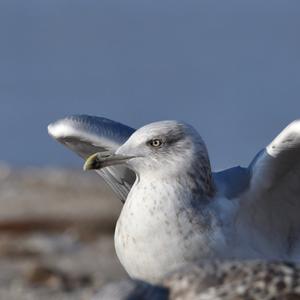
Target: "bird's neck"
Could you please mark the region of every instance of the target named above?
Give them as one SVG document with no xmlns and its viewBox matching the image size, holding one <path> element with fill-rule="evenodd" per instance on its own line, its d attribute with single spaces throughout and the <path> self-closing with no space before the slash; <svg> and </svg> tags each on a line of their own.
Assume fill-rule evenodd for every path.
<svg viewBox="0 0 300 300">
<path fill-rule="evenodd" d="M 211 170 L 203 168 L 204 169 L 198 170 L 190 170 L 184 174 L 180 175 L 178 181 L 188 189 L 194 196 L 194 198 L 209 199 L 213 199 L 215 195 L 216 191 L 215 189 L 215 185 L 213 181 Z"/>
<path fill-rule="evenodd" d="M 215 195 L 215 185 L 213 181 L 211 170 L 204 167 L 199 168 L 189 168 L 185 170 L 181 170 L 180 172 L 169 170 L 165 172 L 153 172 L 153 170 L 150 172 L 144 172 L 138 175 L 138 178 L 136 184 L 136 189 L 143 189 L 144 193 L 148 194 L 152 191 L 157 195 L 163 193 L 167 194 L 163 196 L 173 195 L 179 202 L 182 195 L 189 196 L 188 198 L 192 201 L 203 201 L 213 199 Z"/>
</svg>

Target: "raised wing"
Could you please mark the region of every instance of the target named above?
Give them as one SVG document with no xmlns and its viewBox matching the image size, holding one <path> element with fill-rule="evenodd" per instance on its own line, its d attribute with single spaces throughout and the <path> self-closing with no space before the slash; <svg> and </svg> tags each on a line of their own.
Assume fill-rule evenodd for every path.
<svg viewBox="0 0 300 300">
<path fill-rule="evenodd" d="M 76 115 L 64 118 L 53 123 L 48 126 L 48 131 L 51 136 L 84 159 L 97 152 L 107 152 L 105 151 L 115 152 L 130 136 L 135 130 L 125 125 L 104 118 L 85 115 Z M 115 166 L 96 171 L 110 186 L 116 193 L 123 203 L 124 202 L 136 178 L 134 172 L 124 166 Z"/>
<path fill-rule="evenodd" d="M 224 196 L 228 199 L 232 199 L 236 198 L 241 194 L 248 188 L 250 179 L 250 173 L 248 168 L 245 168 L 238 166 L 218 172 L 214 172 L 213 175 L 214 182 L 216 185 L 218 193 L 222 196 Z"/>
<path fill-rule="evenodd" d="M 245 193 L 240 198 L 240 211 L 238 221 L 246 231 L 240 233 L 249 241 L 253 241 L 256 251 L 260 252 L 264 257 L 267 252 L 269 258 L 282 259 L 295 259 L 299 260 L 300 256 L 300 147 L 300 120 L 292 123 L 286 128 L 262 151 L 256 157 L 249 167 L 250 176 L 251 176 L 249 187 Z"/>
</svg>

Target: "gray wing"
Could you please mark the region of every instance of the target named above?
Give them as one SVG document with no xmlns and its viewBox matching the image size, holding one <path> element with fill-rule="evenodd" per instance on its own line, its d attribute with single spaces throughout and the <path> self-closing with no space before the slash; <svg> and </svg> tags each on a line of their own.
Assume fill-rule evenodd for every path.
<svg viewBox="0 0 300 300">
<path fill-rule="evenodd" d="M 105 118 L 85 115 L 76 115 L 64 118 L 53 123 L 48 126 L 48 132 L 54 139 L 61 143 L 84 159 L 97 152 L 107 152 L 105 151 L 115 152 L 130 136 L 135 130 L 134 129 L 122 124 Z M 134 172 L 124 166 L 113 166 L 96 171 L 109 185 L 115 192 L 122 202 L 125 202 L 127 196 L 136 178 Z"/>
<path fill-rule="evenodd" d="M 237 197 L 244 192 L 248 188 L 250 179 L 250 173 L 248 168 L 244 168 L 239 166 L 235 167 L 218 172 L 214 172 L 213 175 L 214 183 L 216 184 L 217 190 L 220 195 L 224 196 L 228 199 L 233 199 Z"/>
<path fill-rule="evenodd" d="M 247 231 L 242 234 L 248 239 L 257 241 L 257 248 L 262 253 L 273 253 L 273 258 L 300 259 L 300 154 L 300 120 L 293 122 L 287 127 L 262 151 L 257 156 L 249 166 L 250 178 L 249 186 L 240 197 L 239 201 L 240 205 L 239 221 L 243 224 Z"/>
</svg>

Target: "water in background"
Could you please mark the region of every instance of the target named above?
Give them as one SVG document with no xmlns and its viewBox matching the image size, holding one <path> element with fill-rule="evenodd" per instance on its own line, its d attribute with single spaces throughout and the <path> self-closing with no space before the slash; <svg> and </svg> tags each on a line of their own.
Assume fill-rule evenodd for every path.
<svg viewBox="0 0 300 300">
<path fill-rule="evenodd" d="M 80 160 L 49 138 L 45 129 L 48 123 L 69 114 L 84 113 L 105 116 L 136 127 L 152 121 L 164 119 L 181 119 L 193 124 L 206 140 L 214 167 L 221 168 L 238 164 L 247 164 L 259 149 L 267 144 L 287 123 L 300 116 L 300 1 L 256 0 L 247 1 L 183 0 L 144 0 L 63 0 L 1 0 L 0 5 L 0 159 L 14 165 L 50 165 L 81 166 Z"/>
</svg>

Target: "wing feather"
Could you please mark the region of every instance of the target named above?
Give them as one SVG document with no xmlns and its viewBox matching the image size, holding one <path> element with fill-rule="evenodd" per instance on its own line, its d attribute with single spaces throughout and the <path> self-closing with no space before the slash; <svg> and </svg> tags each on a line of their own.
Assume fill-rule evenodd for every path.
<svg viewBox="0 0 300 300">
<path fill-rule="evenodd" d="M 105 118 L 85 115 L 73 115 L 57 121 L 48 126 L 48 132 L 54 139 L 61 143 L 84 159 L 97 152 L 107 152 L 105 151 L 115 152 L 130 136 L 135 130 L 135 129 L 114 121 Z M 115 166 L 96 171 L 108 184 L 115 192 L 122 202 L 125 202 L 127 196 L 136 178 L 134 172 L 124 166 Z"/>
<path fill-rule="evenodd" d="M 258 154 L 249 167 L 249 172 L 251 177 L 249 187 L 240 198 L 240 205 L 239 222 L 244 225 L 241 228 L 247 229 L 241 234 L 249 241 L 253 241 L 257 251 L 261 252 L 264 257 L 266 252 L 270 258 L 279 259 L 300 259 L 300 239 L 300 120 L 293 122 L 287 127 L 262 151 Z"/>
</svg>

